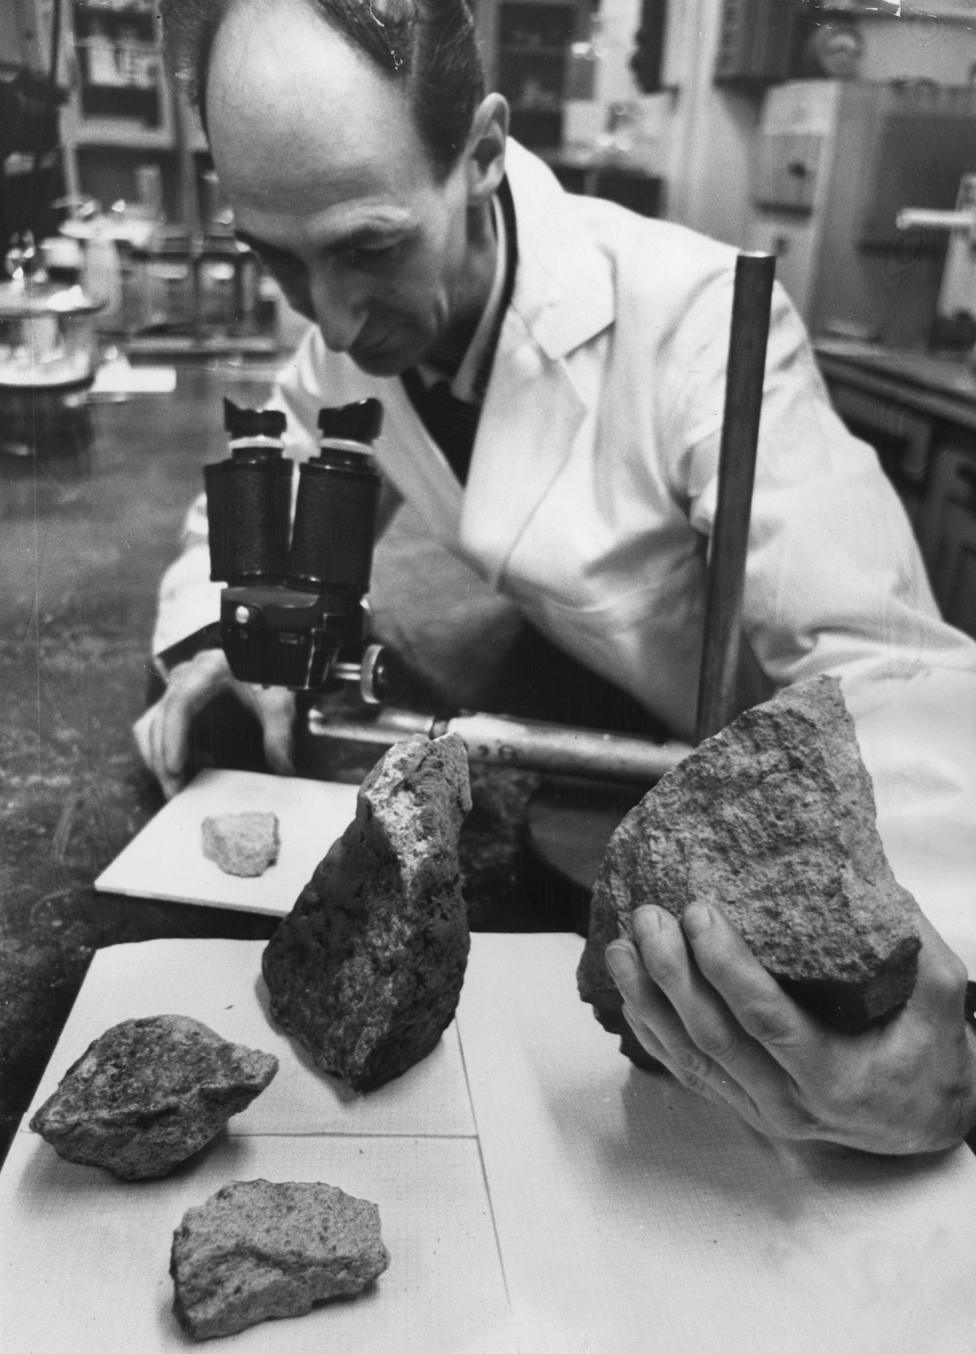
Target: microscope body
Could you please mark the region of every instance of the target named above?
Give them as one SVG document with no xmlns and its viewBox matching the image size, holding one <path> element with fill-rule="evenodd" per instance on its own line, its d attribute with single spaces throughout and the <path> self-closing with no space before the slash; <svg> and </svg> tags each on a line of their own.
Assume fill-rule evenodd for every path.
<svg viewBox="0 0 976 1354">
<path fill-rule="evenodd" d="M 294 464 L 283 455 L 284 413 L 241 409 L 225 399 L 225 425 L 230 436 L 230 457 L 204 468 L 210 528 L 211 579 L 227 583 L 221 595 L 220 637 L 232 671 L 241 681 L 302 691 L 321 691 L 355 680 L 365 701 L 376 702 L 381 696 L 382 652 L 368 643 L 368 593 L 381 480 L 370 448 L 381 426 L 382 408 L 375 399 L 319 413 L 319 454 L 300 465 L 292 515 Z"/>
</svg>

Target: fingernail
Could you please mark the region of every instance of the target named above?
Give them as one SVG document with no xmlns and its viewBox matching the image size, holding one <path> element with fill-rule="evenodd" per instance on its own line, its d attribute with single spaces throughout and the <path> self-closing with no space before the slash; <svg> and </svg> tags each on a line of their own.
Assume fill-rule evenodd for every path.
<svg viewBox="0 0 976 1354">
<path fill-rule="evenodd" d="M 644 906 L 637 909 L 633 914 L 632 923 L 635 934 L 641 939 L 653 940 L 658 936 L 662 928 L 662 917 L 660 912 L 657 908 L 650 906 Z"/>
<path fill-rule="evenodd" d="M 608 968 L 615 981 L 626 982 L 633 976 L 635 969 L 632 953 L 628 944 L 623 941 L 615 941 L 610 943 L 605 952 L 605 960 Z"/>
<path fill-rule="evenodd" d="M 692 939 L 697 938 L 713 925 L 714 917 L 709 907 L 700 903 L 693 903 L 688 906 L 683 913 L 682 922 L 685 933 Z"/>
</svg>

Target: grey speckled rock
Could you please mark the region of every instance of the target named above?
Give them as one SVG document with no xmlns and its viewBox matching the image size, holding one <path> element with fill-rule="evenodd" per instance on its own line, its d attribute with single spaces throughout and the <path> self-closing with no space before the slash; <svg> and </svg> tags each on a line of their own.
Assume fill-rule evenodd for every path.
<svg viewBox="0 0 976 1354">
<path fill-rule="evenodd" d="M 227 1041 L 200 1022 L 177 1014 L 127 1020 L 107 1030 L 66 1073 L 57 1090 L 32 1117 L 30 1127 L 44 1137 L 63 1158 L 80 1164 L 104 1167 L 125 1181 L 164 1176 L 214 1138 L 230 1117 L 244 1109 L 269 1083 L 279 1069 L 275 1056 Z"/>
<path fill-rule="evenodd" d="M 213 816 L 204 818 L 201 829 L 203 854 L 227 874 L 243 877 L 256 877 L 262 875 L 278 858 L 280 846 L 279 823 L 276 813 L 268 811 L 244 811 Z"/>
<path fill-rule="evenodd" d="M 375 1204 L 323 1183 L 272 1183 L 262 1179 L 228 1184 L 199 1206 L 188 1210 L 173 1236 L 170 1269 L 175 1289 L 174 1310 L 183 1328 L 196 1340 L 229 1335 L 265 1320 L 305 1315 L 316 1302 L 359 1293 L 388 1267 L 390 1257 L 381 1239 L 379 1210 Z"/>
<path fill-rule="evenodd" d="M 905 1002 L 913 989 L 920 945 L 915 899 L 895 881 L 877 832 L 873 787 L 860 756 L 853 725 L 836 679 L 824 676 L 786 689 L 772 700 L 747 712 L 701 746 L 655 786 L 622 822 L 612 838 L 594 886 L 589 937 L 578 973 L 580 991 L 609 1030 L 625 1032 L 619 1001 L 602 957 L 607 943 L 619 933 L 629 934 L 632 909 L 651 901 L 679 915 L 693 899 L 717 904 L 735 925 L 766 969 L 818 1018 L 839 1029 L 857 1031 Z M 623 1050 L 641 1062 L 647 1062 L 629 1032 Z"/>
<path fill-rule="evenodd" d="M 320 1067 L 345 1079 L 355 1090 L 369 1090 L 399 1075 L 431 1052 L 453 1017 L 463 981 L 470 941 L 466 909 L 461 891 L 457 850 L 459 828 L 471 805 L 466 752 L 459 736 L 451 734 L 432 741 L 416 737 L 393 746 L 366 777 L 360 790 L 355 819 L 329 851 L 264 951 L 263 964 L 274 1020 L 299 1039 Z"/>
</svg>

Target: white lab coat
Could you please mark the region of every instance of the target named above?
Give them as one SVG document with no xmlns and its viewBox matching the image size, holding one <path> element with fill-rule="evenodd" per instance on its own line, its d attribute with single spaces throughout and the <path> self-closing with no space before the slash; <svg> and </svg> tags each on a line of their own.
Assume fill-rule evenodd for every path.
<svg viewBox="0 0 976 1354">
<path fill-rule="evenodd" d="M 705 556 L 714 509 L 735 251 L 668 222 L 640 219 L 608 203 L 565 195 L 543 163 L 510 142 L 507 168 L 517 216 L 519 262 L 513 299 L 504 320 L 464 490 L 424 430 L 399 381 L 371 379 L 310 332 L 282 377 L 278 401 L 288 412 L 292 454 L 309 454 L 319 407 L 379 395 L 387 413 L 376 455 L 428 539 L 458 556 L 566 651 L 637 698 L 680 738 L 692 737 L 702 627 Z M 744 636 L 770 682 L 781 686 L 824 671 L 839 675 L 877 795 L 881 833 L 896 872 L 955 950 L 976 970 L 976 644 L 940 621 L 908 523 L 870 448 L 851 437 L 831 409 L 805 333 L 784 294 L 777 288 L 770 337 L 744 601 Z M 217 589 L 208 584 L 198 518 L 187 553 L 163 582 L 157 649 L 215 618 Z"/>
</svg>

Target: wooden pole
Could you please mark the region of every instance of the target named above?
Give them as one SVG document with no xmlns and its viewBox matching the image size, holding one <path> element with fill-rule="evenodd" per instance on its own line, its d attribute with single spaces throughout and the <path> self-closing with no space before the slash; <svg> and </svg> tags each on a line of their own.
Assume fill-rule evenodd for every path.
<svg viewBox="0 0 976 1354">
<path fill-rule="evenodd" d="M 735 274 L 729 352 L 719 465 L 718 498 L 710 545 L 706 592 L 705 622 L 696 721 L 696 743 L 721 730 L 733 717 L 739 653 L 742 600 L 766 357 L 775 256 L 745 252 L 738 257 Z"/>
</svg>

